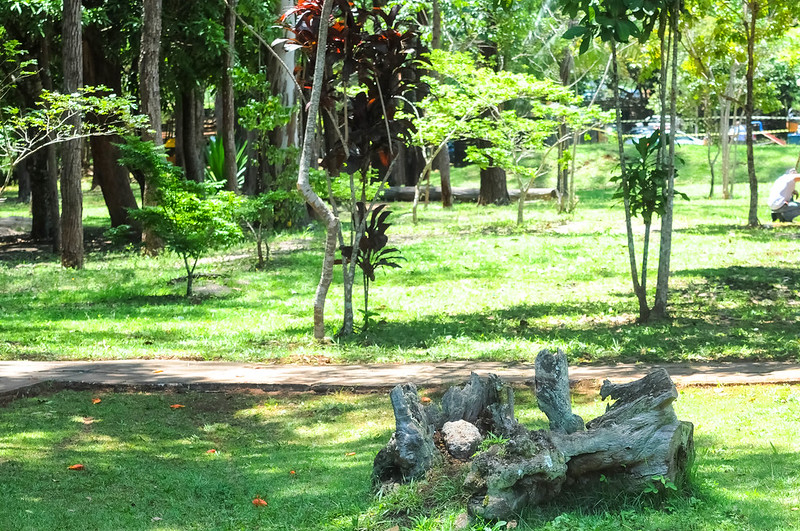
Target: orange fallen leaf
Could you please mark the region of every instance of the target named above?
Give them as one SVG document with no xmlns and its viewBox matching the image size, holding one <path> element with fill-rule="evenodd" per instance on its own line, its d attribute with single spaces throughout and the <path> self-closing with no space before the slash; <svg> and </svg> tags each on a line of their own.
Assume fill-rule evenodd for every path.
<svg viewBox="0 0 800 531">
<path fill-rule="evenodd" d="M 205 452 L 208 454 L 213 454 L 217 452 L 216 449 L 210 449 Z"/>
<path fill-rule="evenodd" d="M 290 470 L 289 474 L 293 476 L 297 474 L 296 473 L 294 470 Z"/>
<path fill-rule="evenodd" d="M 251 502 L 256 506 L 266 506 L 268 505 L 267 501 L 258 496 Z"/>
<path fill-rule="evenodd" d="M 168 406 L 173 409 L 183 408 L 186 406 L 179 404 L 175 404 Z"/>
<path fill-rule="evenodd" d="M 75 464 L 68 467 L 69 470 L 84 470 L 85 468 L 83 464 Z"/>
<path fill-rule="evenodd" d="M 428 397 L 423 396 L 420 400 L 421 400 L 422 403 L 430 403 L 431 401 L 432 400 Z"/>
<path fill-rule="evenodd" d="M 165 371 L 161 370 L 154 370 L 153 373 L 155 374 L 162 373 Z"/>
<path fill-rule="evenodd" d="M 93 404 L 97 404 L 101 402 L 102 400 L 99 398 L 93 398 L 92 401 Z"/>
<path fill-rule="evenodd" d="M 348 456 L 352 456 L 356 455 L 356 452 L 349 452 L 344 455 Z"/>
</svg>

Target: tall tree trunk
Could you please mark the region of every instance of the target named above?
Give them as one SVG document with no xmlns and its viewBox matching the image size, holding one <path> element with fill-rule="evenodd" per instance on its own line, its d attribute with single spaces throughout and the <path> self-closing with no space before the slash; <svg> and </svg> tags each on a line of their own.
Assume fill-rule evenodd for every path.
<svg viewBox="0 0 800 531">
<path fill-rule="evenodd" d="M 145 133 L 144 138 L 152 141 L 158 146 L 163 144 L 162 134 L 159 67 L 160 63 L 160 48 L 162 17 L 162 0 L 143 0 L 143 10 L 142 29 L 139 62 L 139 87 L 141 106 L 141 110 L 150 120 L 150 130 Z"/>
<path fill-rule="evenodd" d="M 662 318 L 667 316 L 668 289 L 669 285 L 674 206 L 675 150 L 674 133 L 669 136 L 669 150 L 666 161 L 667 162 L 668 180 L 665 191 L 666 199 L 665 211 L 662 215 L 658 273 L 656 285 L 656 292 L 652 315 Z M 670 62 L 671 85 L 670 92 L 670 131 L 675 132 L 677 128 L 677 70 L 679 33 L 678 28 L 678 18 L 680 14 L 679 0 L 673 0 L 673 4 L 670 9 L 670 41 L 672 46 Z M 666 77 L 662 80 L 666 84 Z"/>
<path fill-rule="evenodd" d="M 32 222 L 32 229 L 31 236 L 35 239 L 52 239 L 53 244 L 52 249 L 54 253 L 60 253 L 61 243 L 58 182 L 59 178 L 55 145 L 50 145 L 33 155 L 34 159 L 31 163 L 36 167 L 31 170 L 32 182 L 32 198 L 31 202 Z M 32 78 L 36 87 L 35 93 L 37 98 L 39 92 L 43 89 L 52 91 L 54 87 L 50 69 L 51 65 L 49 41 L 53 36 L 51 24 L 46 24 L 45 37 L 39 39 L 37 57 L 39 68 L 38 75 Z"/>
<path fill-rule="evenodd" d="M 128 170 L 118 164 L 119 153 L 114 144 L 122 141 L 119 136 L 94 136 L 89 139 L 93 165 L 93 174 L 101 189 L 113 227 L 132 224 L 127 211 L 138 207 L 130 185 Z M 92 86 L 103 85 L 110 88 L 117 95 L 122 94 L 121 85 L 122 72 L 119 67 L 110 63 L 101 51 L 99 39 L 90 32 L 86 35 L 84 51 L 84 70 L 86 83 Z M 102 122 L 103 116 L 92 116 L 90 119 L 97 123 Z"/>
<path fill-rule="evenodd" d="M 434 162 L 433 167 L 439 170 L 442 196 L 442 204 L 444 208 L 449 208 L 453 206 L 452 190 L 450 180 L 450 162 L 449 151 L 446 145 L 436 157 Z M 432 34 L 431 47 L 434 49 L 442 49 L 442 33 L 441 8 L 439 0 L 432 0 Z"/>
<path fill-rule="evenodd" d="M 63 267 L 79 269 L 83 268 L 84 256 L 82 214 L 81 165 L 82 142 L 79 138 L 65 142 L 62 149 L 62 162 L 61 185 L 62 209 L 61 229 L 62 243 L 61 262 Z M 66 94 L 76 93 L 82 84 L 81 0 L 63 0 L 63 18 L 62 57 L 64 77 L 64 90 Z M 68 124 L 78 132 L 81 127 L 81 117 L 78 113 L 68 118 Z"/>
<path fill-rule="evenodd" d="M 180 114 L 180 119 L 176 121 L 176 160 L 184 170 L 187 179 L 199 182 L 204 180 L 204 150 L 203 121 L 204 117 L 203 102 L 203 87 L 191 86 L 180 91 L 178 98 Z"/>
<path fill-rule="evenodd" d="M 150 129 L 143 134 L 143 139 L 153 141 L 157 147 L 163 144 L 162 133 L 160 94 L 160 76 L 159 72 L 162 17 L 162 0 L 143 0 L 143 8 L 142 29 L 139 62 L 139 89 L 141 105 L 141 110 L 150 120 Z M 148 253 L 157 254 L 163 247 L 163 243 L 155 234 L 148 230 L 143 230 L 142 238 Z M 156 202 L 156 192 L 154 183 L 145 181 L 143 197 L 143 206 L 154 206 Z"/>
<path fill-rule="evenodd" d="M 323 340 L 325 335 L 324 320 L 324 308 L 327 295 L 333 276 L 333 270 L 339 225 L 339 221 L 330 209 L 312 189 L 309 178 L 312 158 L 315 150 L 316 124 L 318 115 L 324 70 L 326 55 L 326 46 L 318 46 L 316 52 L 315 69 L 303 143 L 298 173 L 297 187 L 303 197 L 325 223 L 327 232 L 321 277 L 314 298 L 314 337 L 319 340 Z M 318 42 L 327 43 L 328 23 L 332 9 L 333 0 L 324 0 L 320 20 L 325 21 L 320 27 L 318 37 Z"/>
<path fill-rule="evenodd" d="M 235 137 L 235 120 L 233 74 L 235 46 L 235 30 L 236 20 L 235 11 L 237 0 L 226 0 L 224 32 L 226 43 L 223 58 L 223 68 L 221 88 L 222 98 L 222 129 L 221 133 L 224 155 L 224 168 L 225 190 L 238 191 Z"/>
<path fill-rule="evenodd" d="M 755 227 L 760 225 L 758 217 L 758 184 L 755 171 L 753 144 L 753 128 L 752 119 L 754 107 L 754 76 L 755 64 L 754 49 L 756 34 L 756 23 L 760 6 L 758 0 L 749 0 L 746 4 L 749 14 L 749 24 L 745 21 L 745 29 L 747 37 L 747 49 L 748 61 L 746 75 L 746 93 L 745 110 L 747 161 L 750 196 L 748 219 L 748 226 Z"/>
</svg>

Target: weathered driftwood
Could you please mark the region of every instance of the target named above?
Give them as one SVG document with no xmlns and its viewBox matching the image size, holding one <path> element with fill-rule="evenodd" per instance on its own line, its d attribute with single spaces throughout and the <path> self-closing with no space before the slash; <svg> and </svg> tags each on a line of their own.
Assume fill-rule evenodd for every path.
<svg viewBox="0 0 800 531">
<path fill-rule="evenodd" d="M 494 375 L 484 380 L 473 374 L 464 388 L 452 388 L 443 396 L 441 408 L 434 404 L 422 407 L 413 385 L 398 386 L 391 393 L 398 428 L 389 443 L 375 458 L 374 476 L 375 482 L 402 481 L 422 476 L 441 454 L 434 442 L 436 433 L 445 422 L 464 420 L 477 426 L 483 434 L 491 432 L 504 438 L 504 442 L 493 446 L 473 458 L 465 486 L 470 494 L 468 508 L 470 513 L 489 519 L 507 519 L 526 506 L 540 503 L 567 488 L 599 481 L 601 477 L 622 489 L 639 492 L 657 477 L 679 484 L 684 480 L 694 455 L 692 423 L 678 420 L 672 407 L 677 391 L 667 372 L 661 368 L 634 382 L 619 385 L 604 381 L 600 397 L 614 400 L 603 415 L 583 425 L 582 420 L 571 412 L 568 390 L 568 376 L 564 354 L 542 351 L 537 358 L 535 388 L 540 406 L 549 418 L 552 430 L 531 431 L 518 424 L 513 413 L 513 391 Z"/>
<path fill-rule="evenodd" d="M 440 455 L 434 444 L 435 423 L 419 398 L 416 386 L 412 383 L 395 386 L 390 395 L 396 421 L 396 429 L 387 445 L 376 456 L 373 467 L 376 482 L 403 482 L 409 479 L 421 477 L 438 461 Z"/>
<path fill-rule="evenodd" d="M 545 349 L 538 354 L 535 361 L 535 390 L 539 408 L 549 418 L 551 430 L 565 432 L 569 434 L 584 430 L 584 422 L 581 417 L 572 413 L 571 408 L 571 400 L 568 376 L 568 365 L 566 356 L 560 349 L 554 355 Z"/>
<path fill-rule="evenodd" d="M 396 187 L 389 187 L 384 190 L 382 196 L 382 200 L 386 201 L 409 202 L 414 201 L 415 187 L 411 186 L 400 186 Z M 452 197 L 454 202 L 477 202 L 480 190 L 477 188 L 467 188 L 459 187 L 452 189 Z M 526 196 L 526 200 L 550 200 L 559 198 L 557 190 L 549 188 L 530 188 Z M 441 201 L 441 191 L 440 187 L 430 186 L 430 201 Z M 509 198 L 513 201 L 518 199 L 521 192 L 517 189 L 511 189 L 509 192 Z M 424 196 L 425 190 L 425 186 L 421 190 L 421 196 Z"/>
</svg>

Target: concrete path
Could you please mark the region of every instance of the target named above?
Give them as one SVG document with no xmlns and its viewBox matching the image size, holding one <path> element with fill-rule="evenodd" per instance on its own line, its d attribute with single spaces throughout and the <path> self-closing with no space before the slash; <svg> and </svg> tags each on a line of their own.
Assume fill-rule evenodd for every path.
<svg viewBox="0 0 800 531">
<path fill-rule="evenodd" d="M 529 363 L 461 362 L 354 365 L 294 365 L 166 360 L 119 360 L 91 362 L 78 361 L 68 362 L 0 361 L 0 397 L 11 397 L 34 393 L 53 382 L 60 386 L 74 388 L 105 386 L 124 388 L 154 389 L 176 386 L 192 389 L 211 389 L 249 387 L 268 390 L 303 391 L 323 391 L 349 389 L 364 391 L 387 390 L 401 383 L 412 382 L 421 387 L 435 387 L 464 383 L 472 370 L 482 376 L 492 372 L 515 384 L 523 384 L 534 379 L 534 366 Z M 763 362 L 751 363 L 737 362 L 706 364 L 662 364 L 658 366 L 666 368 L 678 386 L 783 383 L 800 383 L 800 365 L 777 362 Z M 622 382 L 638 379 L 657 366 L 643 364 L 621 364 L 612 366 L 570 366 L 570 382 L 596 386 L 606 379 Z"/>
</svg>

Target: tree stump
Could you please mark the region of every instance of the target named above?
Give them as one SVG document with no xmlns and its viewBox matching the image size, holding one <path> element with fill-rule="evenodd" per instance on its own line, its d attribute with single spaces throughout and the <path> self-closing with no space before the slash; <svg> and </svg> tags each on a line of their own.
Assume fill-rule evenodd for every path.
<svg viewBox="0 0 800 531">
<path fill-rule="evenodd" d="M 449 389 L 442 399 L 442 405 L 422 405 L 412 383 L 396 387 L 391 394 L 397 427 L 395 433 L 375 459 L 373 476 L 376 483 L 390 481 L 401 482 L 420 477 L 443 456 L 435 443 L 436 434 L 446 422 L 464 421 L 474 424 L 484 435 L 490 432 L 502 438 L 485 451 L 473 457 L 465 485 L 469 494 L 468 509 L 470 514 L 493 520 L 510 518 L 527 506 L 538 504 L 557 495 L 564 489 L 607 481 L 624 490 L 639 493 L 648 485 L 663 486 L 669 482 L 681 485 L 694 458 L 693 424 L 677 419 L 672 404 L 679 394 L 665 369 L 659 369 L 634 382 L 620 385 L 605 381 L 600 392 L 602 399 L 613 399 L 604 415 L 585 423 L 571 412 L 566 358 L 560 351 L 554 355 L 544 349 L 536 358 L 535 389 L 539 405 L 550 421 L 551 430 L 530 430 L 518 424 L 514 416 L 513 390 L 493 374 L 484 380 L 473 374 L 466 385 Z"/>
</svg>

